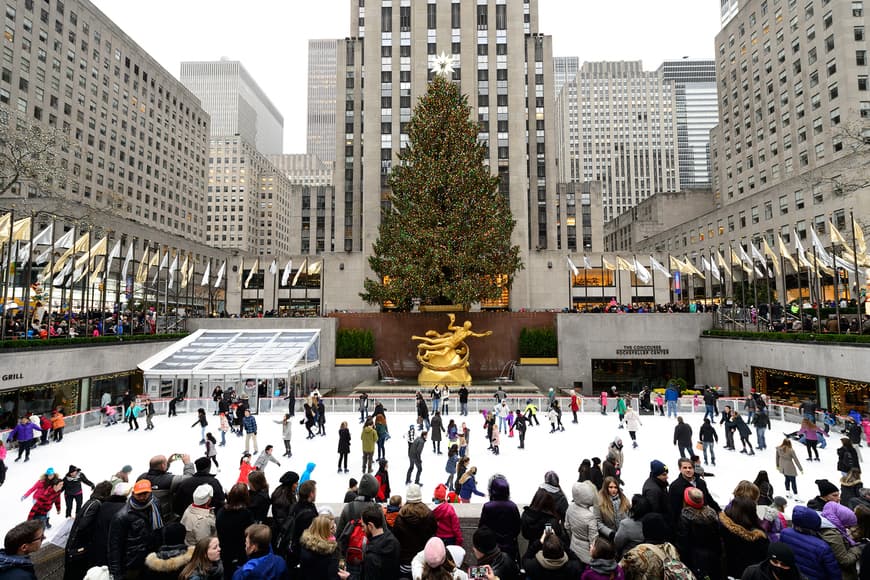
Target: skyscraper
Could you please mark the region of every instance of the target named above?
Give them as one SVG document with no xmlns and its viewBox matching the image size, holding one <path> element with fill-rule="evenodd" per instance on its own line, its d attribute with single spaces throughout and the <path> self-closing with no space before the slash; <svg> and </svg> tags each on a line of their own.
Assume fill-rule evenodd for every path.
<svg viewBox="0 0 870 580">
<path fill-rule="evenodd" d="M 684 59 L 664 61 L 659 70 L 665 82 L 673 82 L 676 100 L 676 113 L 680 178 L 680 188 L 685 189 L 711 188 L 710 147 L 710 130 L 718 123 L 718 106 L 715 71 L 715 60 Z"/>
<path fill-rule="evenodd" d="M 308 67 L 307 153 L 325 162 L 334 162 L 336 158 L 336 86 L 337 82 L 336 69 L 336 53 L 338 41 L 333 39 L 309 40 Z"/>
<path fill-rule="evenodd" d="M 211 135 L 224 137 L 238 135 L 251 144 L 262 154 L 279 154 L 283 152 L 283 117 L 240 62 L 223 59 L 219 61 L 181 62 L 180 81 L 201 99 L 202 105 L 211 115 Z"/>
<path fill-rule="evenodd" d="M 567 239 L 567 220 L 560 217 L 555 159 L 555 131 L 551 37 L 538 33 L 538 3 L 500 0 L 411 2 L 407 0 L 384 0 L 380 2 L 351 1 L 351 35 L 338 43 L 337 76 L 339 83 L 336 111 L 344 112 L 336 133 L 336 250 L 369 255 L 377 238 L 381 212 L 390 210 L 388 177 L 402 147 L 408 144 L 407 128 L 415 101 L 426 92 L 434 57 L 442 52 L 455 57 L 454 81 L 459 83 L 479 124 L 479 135 L 493 174 L 500 176 L 500 192 L 507 196 L 516 224 L 511 242 L 520 246 L 524 263 L 531 251 L 556 250 L 560 239 Z M 345 293 L 329 299 L 330 305 L 363 308 L 358 297 L 364 278 L 372 275 L 363 261 L 361 266 L 345 270 L 345 276 L 358 276 L 355 282 L 335 291 Z M 509 304 L 528 307 L 531 303 L 529 269 L 517 273 Z"/>
<path fill-rule="evenodd" d="M 680 183 L 677 156 L 677 134 L 675 90 L 672 83 L 665 82 L 661 71 L 644 71 L 641 61 L 585 62 L 574 80 L 566 83 L 559 96 L 560 156 L 560 172 L 563 180 L 570 182 L 600 181 L 603 200 L 604 221 L 606 222 L 658 192 L 679 191 Z"/>
<path fill-rule="evenodd" d="M 579 70 L 579 57 L 571 56 L 566 57 L 554 57 L 554 94 L 558 96 L 563 86 L 568 82 L 575 78 Z"/>
</svg>

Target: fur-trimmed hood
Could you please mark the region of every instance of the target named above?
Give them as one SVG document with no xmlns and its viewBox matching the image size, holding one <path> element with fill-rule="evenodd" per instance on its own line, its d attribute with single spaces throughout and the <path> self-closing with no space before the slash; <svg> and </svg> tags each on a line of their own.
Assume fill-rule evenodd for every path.
<svg viewBox="0 0 870 580">
<path fill-rule="evenodd" d="M 755 542 L 768 539 L 764 531 L 758 528 L 748 529 L 736 523 L 724 512 L 724 511 L 719 513 L 719 520 L 725 530 L 742 540 L 748 542 Z"/>
<path fill-rule="evenodd" d="M 148 554 L 145 560 L 145 566 L 150 570 L 162 573 L 180 572 L 190 561 L 193 555 L 194 547 L 181 545 L 179 546 L 166 546 L 162 547 L 157 551 Z"/>
<path fill-rule="evenodd" d="M 310 551 L 320 555 L 328 556 L 335 552 L 337 548 L 337 542 L 333 539 L 325 540 L 305 530 L 302 535 L 300 541 L 301 545 Z"/>
</svg>

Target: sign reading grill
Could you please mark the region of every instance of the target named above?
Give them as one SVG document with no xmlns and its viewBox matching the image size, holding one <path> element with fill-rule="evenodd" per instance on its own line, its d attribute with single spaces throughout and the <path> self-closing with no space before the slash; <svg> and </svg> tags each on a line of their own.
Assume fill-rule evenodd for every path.
<svg viewBox="0 0 870 580">
<path fill-rule="evenodd" d="M 620 348 L 616 349 L 616 356 L 664 356 L 669 354 L 669 350 L 659 345 L 624 345 Z"/>
</svg>

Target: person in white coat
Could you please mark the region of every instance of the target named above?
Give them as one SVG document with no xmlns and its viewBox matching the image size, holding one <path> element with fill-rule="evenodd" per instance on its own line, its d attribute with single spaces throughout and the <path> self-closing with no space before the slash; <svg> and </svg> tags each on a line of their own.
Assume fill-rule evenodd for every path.
<svg viewBox="0 0 870 580">
<path fill-rule="evenodd" d="M 566 531 L 570 533 L 570 549 L 584 564 L 589 565 L 591 561 L 590 548 L 592 544 L 598 536 L 598 521 L 593 510 L 597 502 L 598 495 L 595 486 L 589 481 L 574 483 L 572 487 L 573 502 L 569 506 L 566 513 L 565 524 Z"/>
<path fill-rule="evenodd" d="M 625 424 L 632 442 L 632 447 L 637 449 L 638 445 L 636 438 L 636 433 L 639 427 L 642 426 L 642 422 L 639 416 L 632 407 L 627 407 L 624 419 Z"/>
</svg>

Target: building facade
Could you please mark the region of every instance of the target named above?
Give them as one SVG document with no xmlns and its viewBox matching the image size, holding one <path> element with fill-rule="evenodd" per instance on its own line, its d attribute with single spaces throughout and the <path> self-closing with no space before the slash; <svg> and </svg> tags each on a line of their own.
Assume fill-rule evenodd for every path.
<svg viewBox="0 0 870 580">
<path fill-rule="evenodd" d="M 198 243 L 205 239 L 205 189 L 209 119 L 198 99 L 92 4 L 86 1 L 35 4 L 28 0 L 7 2 L 0 88 L 0 103 L 26 121 L 66 133 L 74 146 L 58 152 L 67 173 L 66 183 L 55 194 L 67 202 L 86 206 L 150 227 L 155 233 L 178 234 Z M 25 183 L 10 190 L 7 195 L 29 197 L 49 193 Z"/>
<path fill-rule="evenodd" d="M 336 54 L 338 41 L 334 39 L 311 39 L 308 46 L 307 141 L 307 154 L 315 156 L 325 162 L 334 162 L 336 158 L 336 88 L 338 79 L 336 72 Z"/>
<path fill-rule="evenodd" d="M 181 62 L 180 81 L 201 99 L 203 108 L 208 111 L 212 119 L 211 136 L 231 136 L 238 135 L 252 144 L 263 154 L 279 154 L 283 152 L 283 117 L 240 62 L 223 59 L 219 61 Z"/>
<path fill-rule="evenodd" d="M 538 33 L 538 1 L 506 1 L 437 0 L 425 3 L 400 0 L 375 3 L 351 1 L 351 35 L 338 43 L 337 62 L 338 93 L 336 110 L 345 112 L 337 124 L 335 185 L 336 251 L 352 254 L 343 258 L 345 283 L 335 289 L 329 303 L 348 309 L 374 308 L 361 302 L 359 295 L 365 278 L 372 275 L 366 260 L 377 237 L 381 212 L 389 208 L 388 176 L 402 148 L 408 144 L 407 128 L 416 100 L 425 93 L 435 55 L 444 52 L 456 58 L 453 81 L 459 83 L 480 126 L 479 139 L 485 145 L 491 171 L 500 178 L 500 190 L 508 199 L 516 224 L 511 242 L 520 246 L 523 262 L 530 264 L 529 252 L 558 251 L 559 225 L 568 219 L 559 213 L 555 145 L 552 48 L 551 37 Z M 534 300 L 529 268 L 517 274 L 509 299 L 510 307 L 530 307 Z"/>
<path fill-rule="evenodd" d="M 743 251 L 752 257 L 751 247 L 762 248 L 765 241 L 780 254 L 779 239 L 794 258 L 798 241 L 811 256 L 813 231 L 828 251 L 844 251 L 842 245 L 834 249 L 830 228 L 834 227 L 852 244 L 852 216 L 863 231 L 870 225 L 870 204 L 867 197 L 870 119 L 865 31 L 868 23 L 862 2 L 803 3 L 757 0 L 742 2 L 736 15 L 716 37 L 716 62 L 721 121 L 711 134 L 717 209 L 641 243 L 644 249 L 673 252 L 697 257 Z M 771 278 L 777 301 L 854 298 L 858 292 L 854 274 L 842 273 L 836 284 L 831 275 L 809 276 L 803 265 L 800 274 L 785 261 L 777 275 L 771 263 L 760 278 Z M 723 298 L 732 294 L 735 279 L 721 281 Z M 735 266 L 737 282 L 745 281 L 741 266 Z"/>
<path fill-rule="evenodd" d="M 579 57 L 572 56 L 566 57 L 554 57 L 554 94 L 558 97 L 561 90 L 564 85 L 575 78 L 579 70 L 580 64 Z"/>
<path fill-rule="evenodd" d="M 665 61 L 659 69 L 665 81 L 673 84 L 676 98 L 676 112 L 678 143 L 678 152 L 681 189 L 712 188 L 710 156 L 710 131 L 718 123 L 718 106 L 715 71 L 715 60 L 686 59 Z"/>
<path fill-rule="evenodd" d="M 679 190 L 680 179 L 677 150 L 676 92 L 673 83 L 665 82 L 662 71 L 644 71 L 640 61 L 584 63 L 574 80 L 566 83 L 559 96 L 560 174 L 563 181 L 600 181 L 603 200 L 604 222 L 608 221 L 656 193 Z"/>
<path fill-rule="evenodd" d="M 270 162 L 279 170 L 294 184 L 320 186 L 331 186 L 334 182 L 334 163 L 325 161 L 315 155 L 309 154 L 285 154 L 281 155 L 266 155 Z"/>
</svg>

